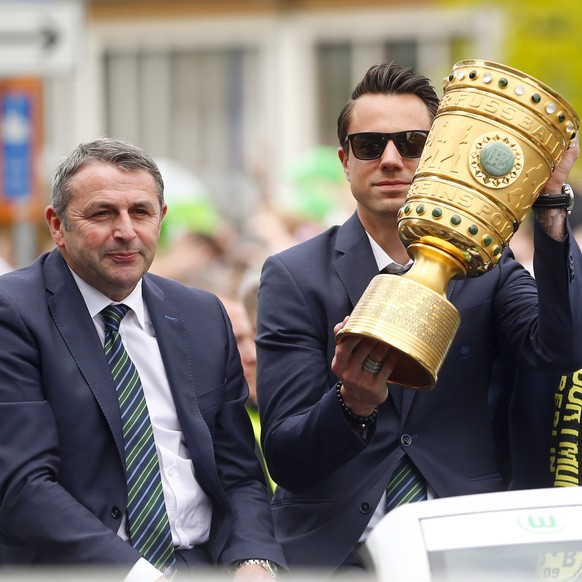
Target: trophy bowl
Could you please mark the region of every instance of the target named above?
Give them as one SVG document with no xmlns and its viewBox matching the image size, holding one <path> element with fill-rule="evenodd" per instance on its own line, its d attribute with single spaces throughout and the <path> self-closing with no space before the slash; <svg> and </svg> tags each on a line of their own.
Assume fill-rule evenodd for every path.
<svg viewBox="0 0 582 582">
<path fill-rule="evenodd" d="M 481 276 L 493 268 L 578 131 L 579 119 L 572 106 L 547 85 L 511 67 L 485 60 L 463 60 L 454 65 L 451 73 L 444 81 L 443 95 L 404 205 L 398 213 L 398 233 L 415 265 L 403 276 L 384 274 L 374 277 L 336 338 L 337 343 L 348 334 L 369 337 L 388 345 L 399 353 L 389 382 L 421 390 L 433 389 L 460 322 L 460 314 L 445 296 L 450 280 Z"/>
</svg>

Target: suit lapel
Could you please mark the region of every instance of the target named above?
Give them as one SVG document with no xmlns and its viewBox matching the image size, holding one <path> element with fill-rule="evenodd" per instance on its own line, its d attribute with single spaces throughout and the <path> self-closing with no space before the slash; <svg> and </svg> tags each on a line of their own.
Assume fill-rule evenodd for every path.
<svg viewBox="0 0 582 582">
<path fill-rule="evenodd" d="M 366 233 L 359 220 L 355 212 L 339 229 L 335 248 L 337 257 L 333 264 L 345 288 L 351 303 L 354 307 L 374 276 L 378 274 L 378 268 Z"/>
<path fill-rule="evenodd" d="M 82 376 L 91 390 L 109 425 L 116 442 L 121 459 L 124 459 L 122 430 L 118 402 L 110 370 L 99 338 L 82 296 L 68 267 L 59 252 L 55 250 L 48 257 L 44 267 L 47 290 L 51 293 L 48 300 L 48 304 L 53 320 L 77 365 Z"/>
<path fill-rule="evenodd" d="M 199 409 L 197 398 L 196 370 L 204 366 L 204 349 L 197 349 L 188 342 L 192 334 L 187 333 L 185 320 L 181 308 L 166 301 L 164 293 L 147 275 L 143 280 L 143 294 L 157 339 L 182 431 L 186 441 L 191 458 L 195 465 L 198 479 L 203 475 L 216 482 L 217 472 L 210 469 L 216 466 L 211 435 Z M 188 326 L 195 326 L 195 318 L 189 313 Z"/>
</svg>

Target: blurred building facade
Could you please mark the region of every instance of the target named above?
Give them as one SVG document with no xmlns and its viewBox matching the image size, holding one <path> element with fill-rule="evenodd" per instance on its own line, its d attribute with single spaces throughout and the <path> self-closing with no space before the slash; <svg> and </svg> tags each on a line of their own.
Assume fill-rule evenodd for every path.
<svg viewBox="0 0 582 582">
<path fill-rule="evenodd" d="M 75 4 L 80 14 L 80 29 L 73 32 L 71 67 L 54 73 L 36 72 L 43 85 L 41 171 L 49 177 L 58 158 L 81 141 L 103 135 L 116 136 L 142 146 L 155 157 L 174 160 L 192 172 L 206 184 L 220 210 L 231 215 L 247 211 L 260 199 L 289 196 L 283 177 L 286 168 L 304 152 L 323 144 L 336 147 L 335 126 L 337 116 L 355 83 L 372 63 L 394 59 L 430 77 L 440 94 L 441 81 L 456 60 L 467 58 L 502 59 L 503 14 L 468 3 L 466 7 L 450 9 L 436 2 L 416 0 L 50 0 L 26 2 L 56 12 Z M 18 77 L 17 71 L 4 72 L 0 69 L 0 77 Z M 0 13 L 11 3 L 0 1 Z"/>
</svg>

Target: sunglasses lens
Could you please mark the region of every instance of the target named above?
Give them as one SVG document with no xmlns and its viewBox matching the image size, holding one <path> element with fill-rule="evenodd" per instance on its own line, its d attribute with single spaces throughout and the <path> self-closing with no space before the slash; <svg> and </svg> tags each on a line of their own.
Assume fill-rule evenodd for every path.
<svg viewBox="0 0 582 582">
<path fill-rule="evenodd" d="M 364 160 L 371 160 L 378 159 L 383 153 L 388 140 L 393 140 L 394 144 L 401 156 L 408 158 L 416 158 L 420 157 L 429 132 L 421 131 L 404 131 L 393 133 L 361 133 L 353 134 L 349 136 L 354 156 L 359 159 Z"/>
<path fill-rule="evenodd" d="M 352 150 L 356 158 L 363 160 L 372 160 L 380 157 L 384 151 L 387 140 L 385 136 L 381 134 L 356 134 L 351 139 Z"/>
<path fill-rule="evenodd" d="M 414 158 L 420 157 L 427 139 L 427 133 L 418 131 L 410 131 L 408 132 L 402 132 L 394 135 L 394 142 L 399 152 L 403 157 Z"/>
</svg>

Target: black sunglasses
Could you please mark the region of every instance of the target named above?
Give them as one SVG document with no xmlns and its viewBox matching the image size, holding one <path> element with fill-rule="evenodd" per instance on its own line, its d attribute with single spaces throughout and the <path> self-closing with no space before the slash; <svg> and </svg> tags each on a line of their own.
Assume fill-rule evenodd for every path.
<svg viewBox="0 0 582 582">
<path fill-rule="evenodd" d="M 413 130 L 390 133 L 365 132 L 349 134 L 345 139 L 344 144 L 349 141 L 351 145 L 352 151 L 355 157 L 361 160 L 372 160 L 377 159 L 382 155 L 389 140 L 392 140 L 396 148 L 401 156 L 407 158 L 420 158 L 429 132 L 421 130 Z"/>
</svg>

